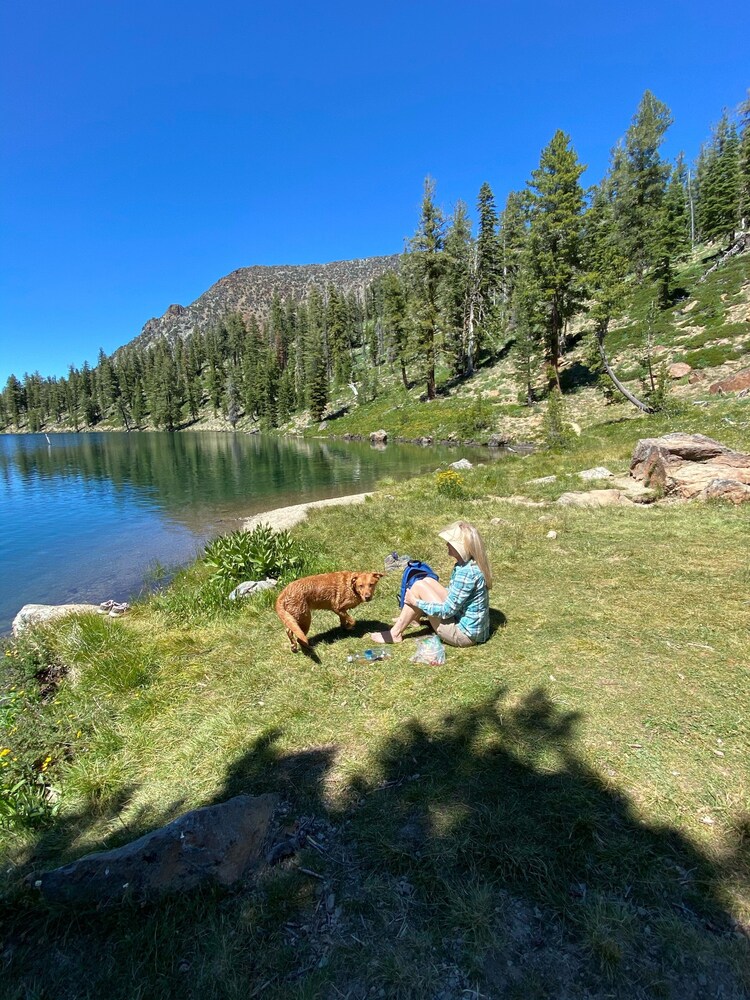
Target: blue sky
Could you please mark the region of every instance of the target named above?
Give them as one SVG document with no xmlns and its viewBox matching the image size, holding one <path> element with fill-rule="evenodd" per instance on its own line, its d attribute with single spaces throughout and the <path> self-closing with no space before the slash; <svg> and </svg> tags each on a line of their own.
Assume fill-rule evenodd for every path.
<svg viewBox="0 0 750 1000">
<path fill-rule="evenodd" d="M 176 302 L 187 305 L 221 276 L 251 264 L 310 263 L 398 252 L 415 225 L 425 175 L 435 177 L 439 202 L 449 211 L 459 197 L 473 207 L 481 182 L 488 180 L 501 207 L 509 190 L 522 187 L 557 127 L 568 132 L 593 184 L 605 171 L 610 148 L 626 129 L 646 87 L 669 105 L 675 118 L 664 152 L 694 157 L 724 107 L 733 108 L 745 97 L 750 78 L 747 50 L 750 4 L 654 1 L 650 3 L 470 2 L 291 3 L 182 2 L 5 0 L 0 17 L 1 210 L 0 267 L 0 388 L 11 371 L 62 375 L 70 364 L 94 363 L 100 347 L 109 353 L 138 334 L 144 322 Z"/>
</svg>

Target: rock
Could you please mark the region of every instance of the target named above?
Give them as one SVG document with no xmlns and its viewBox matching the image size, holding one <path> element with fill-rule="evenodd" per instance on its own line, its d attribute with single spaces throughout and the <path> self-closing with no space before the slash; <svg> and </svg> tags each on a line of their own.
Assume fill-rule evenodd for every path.
<svg viewBox="0 0 750 1000">
<path fill-rule="evenodd" d="M 647 463 L 655 450 L 659 451 L 666 460 L 679 459 L 694 461 L 704 461 L 732 451 L 715 440 L 700 434 L 688 434 L 681 432 L 674 432 L 655 438 L 642 439 L 638 441 L 631 460 L 630 471 L 635 478 L 641 479 L 643 466 Z"/>
<path fill-rule="evenodd" d="M 473 468 L 473 464 L 466 459 L 461 459 L 457 461 L 452 463 L 451 462 L 449 467 L 455 470 L 468 470 Z"/>
<path fill-rule="evenodd" d="M 44 897 L 53 902 L 78 904 L 115 903 L 132 896 L 139 898 L 192 889 L 202 884 L 213 883 L 227 886 L 239 880 L 261 860 L 277 800 L 275 795 L 256 796 L 240 795 L 223 803 L 195 810 L 121 848 L 87 855 L 68 865 L 43 874 L 34 882 Z"/>
<path fill-rule="evenodd" d="M 700 495 L 700 499 L 718 499 L 727 500 L 733 503 L 737 504 L 745 502 L 750 502 L 750 485 L 739 482 L 735 480 L 718 479 L 714 479 L 706 486 Z"/>
<path fill-rule="evenodd" d="M 546 534 L 547 539 L 553 540 L 557 538 L 557 531 L 553 530 L 551 530 Z"/>
<path fill-rule="evenodd" d="M 630 505 L 631 501 L 626 498 L 622 491 L 615 489 L 608 489 L 604 490 L 593 490 L 585 492 L 568 492 L 561 494 L 556 503 L 565 506 L 574 506 L 588 508 L 600 508 L 617 505 Z"/>
<path fill-rule="evenodd" d="M 428 435 L 429 436 L 424 436 L 418 439 L 418 443 L 422 446 L 429 446 L 433 444 L 433 437 Z"/>
<path fill-rule="evenodd" d="M 634 478 L 643 480 L 648 486 L 682 499 L 706 499 L 723 497 L 737 503 L 746 501 L 748 497 L 745 487 L 750 485 L 750 455 L 733 451 L 720 443 L 704 436 L 676 433 L 653 439 L 644 439 L 638 442 L 631 463 L 631 473 Z"/>
<path fill-rule="evenodd" d="M 693 370 L 690 374 L 688 380 L 690 384 L 695 384 L 704 381 L 706 377 L 704 372 L 697 370 Z"/>
<path fill-rule="evenodd" d="M 509 444 L 509 441 L 505 438 L 499 435 L 491 435 L 487 442 L 487 446 L 494 449 L 498 448 L 505 447 Z"/>
<path fill-rule="evenodd" d="M 671 379 L 679 379 L 689 374 L 692 370 L 692 366 L 683 362 L 676 362 L 668 366 L 668 373 Z"/>
<path fill-rule="evenodd" d="M 267 578 L 259 581 L 248 581 L 240 583 L 229 595 L 229 600 L 235 600 L 239 597 L 243 597 L 251 595 L 276 586 L 277 581 L 271 578 Z"/>
<path fill-rule="evenodd" d="M 580 437 L 582 433 L 582 429 L 578 423 L 574 421 L 568 421 L 568 425 L 573 432 L 576 436 Z"/>
<path fill-rule="evenodd" d="M 612 473 L 605 467 L 595 467 L 590 469 L 579 471 L 578 474 L 579 478 L 588 481 L 612 478 Z"/>
<path fill-rule="evenodd" d="M 662 345 L 658 345 L 653 348 L 652 354 L 655 356 L 659 356 L 667 352 L 668 349 Z"/>
<path fill-rule="evenodd" d="M 24 629 L 57 620 L 71 615 L 96 613 L 100 610 L 98 605 L 85 603 L 72 603 L 60 605 L 28 604 L 23 606 L 14 618 L 12 625 L 12 634 L 15 636 L 21 633 Z"/>
<path fill-rule="evenodd" d="M 709 388 L 709 392 L 713 394 L 719 394 L 727 392 L 738 392 L 750 388 L 750 368 L 747 368 L 733 374 L 713 384 Z"/>
<path fill-rule="evenodd" d="M 549 475 L 551 476 L 542 477 L 526 481 L 526 485 L 542 485 L 555 483 L 557 480 L 557 475 Z"/>
<path fill-rule="evenodd" d="M 327 421 L 325 420 L 324 420 L 319 423 L 318 427 L 318 431 L 324 431 L 327 429 L 328 425 Z"/>
<path fill-rule="evenodd" d="M 386 430 L 382 429 L 376 431 L 370 432 L 369 439 L 372 444 L 386 444 L 388 439 L 388 434 Z"/>
</svg>

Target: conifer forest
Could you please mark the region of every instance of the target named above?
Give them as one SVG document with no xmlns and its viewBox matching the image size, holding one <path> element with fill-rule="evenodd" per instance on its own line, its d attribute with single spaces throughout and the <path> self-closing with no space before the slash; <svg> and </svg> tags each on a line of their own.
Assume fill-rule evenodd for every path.
<svg viewBox="0 0 750 1000">
<path fill-rule="evenodd" d="M 427 178 L 415 230 L 393 268 L 358 290 L 313 285 L 304 296 L 273 296 L 261 313 L 229 313 L 219 321 L 186 335 L 144 344 L 137 339 L 108 356 L 101 350 L 95 366 L 70 367 L 66 377 L 46 377 L 37 372 L 10 376 L 0 396 L 0 429 L 7 431 L 109 428 L 174 430 L 193 424 L 203 412 L 234 424 L 248 416 L 262 430 L 280 426 L 301 410 L 318 422 L 343 390 L 371 401 L 388 381 L 422 387 L 427 400 L 436 397 L 441 379 L 467 376 L 502 353 L 512 352 L 521 403 L 532 403 L 538 395 L 560 392 L 560 364 L 569 346 L 569 327 L 574 317 L 585 315 L 593 368 L 608 373 L 606 339 L 610 324 L 627 312 L 632 295 L 649 291 L 655 311 L 668 307 L 679 293 L 675 272 L 697 244 L 713 247 L 717 259 L 744 246 L 750 224 L 750 99 L 722 115 L 693 163 L 682 154 L 672 163 L 661 152 L 672 118 L 669 108 L 647 90 L 621 140 L 612 149 L 606 176 L 589 188 L 572 137 L 558 130 L 551 138 L 527 181 L 498 205 L 490 185 L 484 182 L 477 195 L 475 215 L 459 200 L 449 216 L 441 209 L 434 180 Z"/>
</svg>

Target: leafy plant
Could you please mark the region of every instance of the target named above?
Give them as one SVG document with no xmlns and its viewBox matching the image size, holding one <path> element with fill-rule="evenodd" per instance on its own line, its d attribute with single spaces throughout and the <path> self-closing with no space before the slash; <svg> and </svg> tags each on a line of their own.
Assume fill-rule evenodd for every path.
<svg viewBox="0 0 750 1000">
<path fill-rule="evenodd" d="M 459 418 L 458 425 L 459 433 L 465 436 L 472 436 L 476 433 L 491 428 L 494 422 L 494 412 L 492 404 L 487 400 L 478 397 L 465 409 Z"/>
<path fill-rule="evenodd" d="M 279 578 L 296 574 L 301 570 L 305 560 L 304 553 L 299 543 L 294 541 L 288 531 L 274 533 L 269 524 L 260 524 L 251 533 L 239 530 L 217 538 L 207 545 L 205 551 L 205 561 L 214 571 L 213 578 L 224 584 L 235 585 L 247 579 Z"/>
<path fill-rule="evenodd" d="M 439 495 L 453 499 L 462 499 L 467 497 L 468 495 L 464 478 L 455 470 L 451 469 L 437 472 L 436 477 L 436 488 Z"/>
</svg>

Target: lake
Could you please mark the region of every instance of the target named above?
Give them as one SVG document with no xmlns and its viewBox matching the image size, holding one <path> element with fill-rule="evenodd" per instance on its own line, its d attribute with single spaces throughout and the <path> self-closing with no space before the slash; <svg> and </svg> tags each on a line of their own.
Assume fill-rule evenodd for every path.
<svg viewBox="0 0 750 1000">
<path fill-rule="evenodd" d="M 487 462 L 493 453 L 486 450 L 390 445 L 381 451 L 365 443 L 319 441 L 215 432 L 101 433 L 50 435 L 49 444 L 44 435 L 0 435 L 0 632 L 7 632 L 17 611 L 26 603 L 95 602 L 134 597 L 149 579 L 194 560 L 209 537 L 237 528 L 237 519 L 280 506 L 366 491 L 384 476 L 399 478 L 426 472 L 462 457 Z"/>
</svg>

